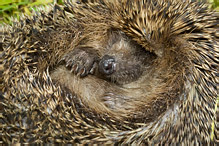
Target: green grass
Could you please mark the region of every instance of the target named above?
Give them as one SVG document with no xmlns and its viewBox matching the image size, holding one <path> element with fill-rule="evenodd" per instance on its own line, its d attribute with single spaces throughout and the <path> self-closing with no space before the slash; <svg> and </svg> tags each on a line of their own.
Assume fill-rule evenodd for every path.
<svg viewBox="0 0 219 146">
<path fill-rule="evenodd" d="M 214 9 L 215 7 L 218 12 L 219 10 L 219 0 L 209 0 L 210 3 L 212 3 L 212 6 Z"/>
<path fill-rule="evenodd" d="M 10 23 L 10 17 L 12 17 L 19 18 L 20 14 L 20 13 L 31 14 L 31 12 L 34 8 L 35 7 L 41 5 L 45 5 L 49 3 L 51 3 L 55 0 L 0 0 L 0 23 L 4 22 L 6 23 Z M 62 4 L 62 0 L 58 0 L 57 2 L 61 4 Z"/>
</svg>

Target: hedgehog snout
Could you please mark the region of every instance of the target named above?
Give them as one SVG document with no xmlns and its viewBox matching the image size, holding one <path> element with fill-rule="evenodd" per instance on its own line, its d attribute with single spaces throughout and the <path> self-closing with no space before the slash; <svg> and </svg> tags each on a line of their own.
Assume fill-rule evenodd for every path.
<svg viewBox="0 0 219 146">
<path fill-rule="evenodd" d="M 107 55 L 103 56 L 99 63 L 99 72 L 103 74 L 108 75 L 112 74 L 115 70 L 116 65 L 115 60 L 116 59 L 112 56 Z"/>
</svg>

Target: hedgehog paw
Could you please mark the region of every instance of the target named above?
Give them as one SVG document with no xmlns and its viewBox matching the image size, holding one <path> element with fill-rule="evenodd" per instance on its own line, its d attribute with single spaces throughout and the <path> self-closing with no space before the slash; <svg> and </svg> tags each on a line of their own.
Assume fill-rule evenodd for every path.
<svg viewBox="0 0 219 146">
<path fill-rule="evenodd" d="M 127 99 L 123 96 L 118 95 L 113 93 L 105 93 L 105 94 L 102 99 L 104 104 L 106 104 L 104 105 L 111 109 L 113 109 L 113 110 L 122 108 L 124 104 L 126 104 L 127 101 L 125 101 L 129 99 Z"/>
<path fill-rule="evenodd" d="M 80 77 L 84 77 L 88 75 L 89 74 L 94 74 L 95 69 L 97 65 L 97 62 L 98 58 L 97 54 L 95 54 L 94 50 L 86 49 L 74 49 L 74 50 L 65 55 L 63 55 L 65 56 L 61 59 L 65 61 L 66 65 L 66 67 L 70 69 L 72 73 L 74 73 L 78 75 L 80 75 Z"/>
</svg>

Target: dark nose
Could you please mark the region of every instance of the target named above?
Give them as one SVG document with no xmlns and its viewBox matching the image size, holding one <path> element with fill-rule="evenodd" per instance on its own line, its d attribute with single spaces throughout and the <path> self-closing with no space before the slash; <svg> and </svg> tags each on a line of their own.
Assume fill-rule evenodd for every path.
<svg viewBox="0 0 219 146">
<path fill-rule="evenodd" d="M 115 69 L 115 61 L 114 57 L 108 55 L 104 55 L 106 56 L 103 56 L 99 63 L 99 72 L 103 74 L 109 75 L 113 73 Z"/>
</svg>

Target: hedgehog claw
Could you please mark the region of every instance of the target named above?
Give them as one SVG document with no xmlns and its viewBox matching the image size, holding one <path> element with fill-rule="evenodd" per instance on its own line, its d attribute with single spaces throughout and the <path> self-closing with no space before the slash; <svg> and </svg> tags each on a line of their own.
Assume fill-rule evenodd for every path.
<svg viewBox="0 0 219 146">
<path fill-rule="evenodd" d="M 77 66 L 79 65 L 75 64 L 71 67 L 71 72 L 74 73 L 78 67 Z"/>
<path fill-rule="evenodd" d="M 97 63 L 95 62 L 92 67 L 89 71 L 90 74 L 94 74 L 95 70 L 96 66 L 97 68 Z"/>
<path fill-rule="evenodd" d="M 86 69 L 84 67 L 80 72 L 80 77 L 85 77 L 87 74 Z"/>
<path fill-rule="evenodd" d="M 71 60 L 70 60 L 66 63 L 66 67 L 69 67 L 73 65 L 75 63 Z"/>
<path fill-rule="evenodd" d="M 64 56 L 61 60 L 65 61 L 67 69 L 68 68 L 70 68 L 70 71 L 75 74 L 81 76 L 79 77 L 84 77 L 88 75 L 89 74 L 93 74 L 97 65 L 97 56 L 94 52 L 94 50 L 93 50 L 89 52 L 89 49 L 85 50 L 79 49 L 75 49 L 70 52 L 69 52 L 65 55 Z"/>
</svg>

